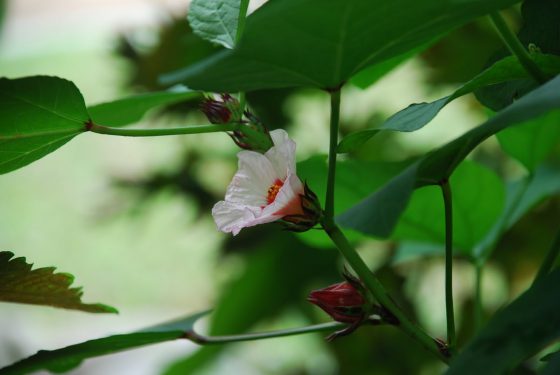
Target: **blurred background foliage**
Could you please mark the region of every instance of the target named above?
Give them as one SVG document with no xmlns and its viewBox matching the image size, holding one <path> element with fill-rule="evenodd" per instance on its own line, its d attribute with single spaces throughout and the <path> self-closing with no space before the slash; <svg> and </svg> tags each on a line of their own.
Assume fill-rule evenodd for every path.
<svg viewBox="0 0 560 375">
<path fill-rule="evenodd" d="M 52 264 L 74 273 L 85 288 L 87 299 L 104 301 L 120 309 L 120 316 L 90 316 L 74 312 L 5 304 L 0 309 L 0 364 L 8 364 L 39 349 L 54 348 L 105 334 L 135 329 L 214 306 L 212 318 L 200 326 L 215 335 L 302 325 L 329 320 L 326 316 L 304 300 L 309 291 L 340 280 L 341 265 L 337 253 L 319 233 L 291 234 L 273 225 L 245 230 L 236 239 L 217 232 L 208 211 L 221 198 L 236 166 L 235 145 L 224 135 L 200 135 L 159 139 L 104 138 L 95 136 L 81 137 L 54 154 L 26 168 L 0 177 L 0 247 L 44 265 Z M 73 80 L 92 104 L 131 94 L 159 90 L 158 76 L 200 60 L 220 49 L 194 35 L 186 20 L 187 1 L 129 0 L 117 3 L 104 0 L 75 2 L 27 0 L 0 1 L 0 74 L 10 77 L 38 74 L 56 75 Z M 386 327 L 364 327 L 351 336 L 326 344 L 320 334 L 201 348 L 180 341 L 92 360 L 72 373 L 189 374 L 434 374 L 442 367 L 400 332 Z M 375 85 L 363 89 L 350 85 L 344 89 L 341 134 L 378 124 L 407 104 L 440 98 L 482 70 L 490 61 L 505 54 L 499 39 L 485 18 L 457 29 L 378 79 Z M 362 255 L 409 313 L 436 337 L 445 336 L 442 248 L 425 243 L 415 244 L 415 257 L 403 257 L 401 238 L 418 241 L 400 226 L 392 240 L 377 240 L 353 234 Z M 340 207 L 363 185 L 380 186 L 412 160 L 482 122 L 489 115 L 472 95 L 456 100 L 428 126 L 413 134 L 384 132 L 351 155 L 361 163 L 370 163 L 371 177 L 357 176 L 350 165 L 340 173 L 346 184 L 337 191 Z M 553 237 L 560 200 L 554 197 L 542 202 L 504 234 L 487 264 L 483 281 L 483 309 L 486 317 L 519 294 L 531 281 Z M 298 144 L 299 167 L 315 191 L 322 193 L 320 168 L 324 167 L 323 156 L 326 152 L 328 136 L 328 95 L 312 90 L 294 89 L 252 92 L 246 96 L 249 104 L 269 128 L 287 128 Z M 455 262 L 455 292 L 461 341 L 465 342 L 473 333 L 474 266 L 460 256 Z M 526 174 L 521 164 L 506 156 L 493 138 L 473 152 L 470 163 L 507 182 Z M 196 101 L 189 101 L 152 112 L 142 125 L 154 126 L 204 122 Z M 477 98 L 497 110 L 505 101 L 490 90 L 479 90 Z M 522 27 L 521 11 L 516 7 L 505 14 L 515 29 Z M 420 189 L 415 200 L 431 209 L 429 193 Z M 520 35 L 530 35 L 532 29 L 525 24 Z M 426 256 L 418 256 L 420 245 L 427 246 Z M 551 158 L 558 158 L 557 144 Z"/>
</svg>

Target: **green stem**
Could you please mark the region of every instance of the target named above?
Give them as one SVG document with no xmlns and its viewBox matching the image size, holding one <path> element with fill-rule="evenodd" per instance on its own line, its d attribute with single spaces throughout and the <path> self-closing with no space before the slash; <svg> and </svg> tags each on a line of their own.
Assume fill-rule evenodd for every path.
<svg viewBox="0 0 560 375">
<path fill-rule="evenodd" d="M 247 341 L 264 339 L 296 335 L 307 333 L 330 331 L 347 326 L 347 324 L 335 322 L 326 323 L 320 324 L 297 328 L 280 330 L 267 332 L 243 334 L 239 335 L 215 336 L 207 336 L 201 335 L 193 331 L 190 331 L 185 334 L 185 338 L 202 345 L 221 344 L 235 342 Z"/>
<path fill-rule="evenodd" d="M 171 135 L 194 134 L 204 133 L 221 132 L 233 131 L 239 128 L 240 124 L 224 124 L 191 126 L 178 128 L 159 128 L 145 129 L 123 128 L 115 128 L 102 126 L 94 124 L 93 123 L 88 130 L 96 133 L 121 136 L 140 137 L 163 136 Z"/>
<path fill-rule="evenodd" d="M 514 33 L 509 28 L 504 20 L 498 12 L 492 12 L 490 17 L 496 29 L 504 42 L 512 54 L 516 56 L 520 63 L 533 79 L 541 84 L 546 82 L 548 78 L 535 63 L 528 52 Z"/>
<path fill-rule="evenodd" d="M 453 301 L 453 246 L 453 231 L 452 208 L 452 198 L 450 185 L 448 180 L 445 180 L 440 183 L 443 197 L 445 212 L 445 294 L 446 308 L 447 334 L 449 349 L 453 354 L 456 346 L 456 338 Z"/>
<path fill-rule="evenodd" d="M 240 0 L 240 6 L 239 10 L 237 27 L 235 39 L 235 45 L 238 44 L 243 34 L 245 26 L 248 8 L 250 0 Z M 244 111 L 246 106 L 246 97 L 244 92 L 240 92 L 238 96 L 241 109 Z"/>
<path fill-rule="evenodd" d="M 482 326 L 483 318 L 482 293 L 482 285 L 483 267 L 483 263 L 479 262 L 474 263 L 475 271 L 475 297 L 474 316 L 475 332 L 478 332 Z"/>
<path fill-rule="evenodd" d="M 237 28 L 236 32 L 235 43 L 237 45 L 244 31 L 246 20 L 247 13 L 249 4 L 249 0 L 241 0 L 240 3 Z"/>
<path fill-rule="evenodd" d="M 331 116 L 330 119 L 330 140 L 329 147 L 328 170 L 327 188 L 325 202 L 325 216 L 332 219 L 334 216 L 334 200 L 335 184 L 336 164 L 337 154 L 336 150 L 338 138 L 338 132 L 340 112 L 340 104 L 341 98 L 340 89 L 339 89 L 330 93 Z"/>
<path fill-rule="evenodd" d="M 388 294 L 384 287 L 371 271 L 335 223 L 332 218 L 325 217 L 321 224 L 326 232 L 345 258 L 347 262 L 356 273 L 373 296 L 383 307 L 389 311 L 398 322 L 397 326 L 444 362 L 448 364 L 449 358 L 438 345 L 434 339 L 430 337 L 405 316 L 402 311 Z"/>
<path fill-rule="evenodd" d="M 407 334 L 418 341 L 428 350 L 434 354 L 445 363 L 448 363 L 449 359 L 445 352 L 434 339 L 429 336 L 408 319 L 388 294 L 384 287 L 374 275 L 335 223 L 334 218 L 334 200 L 335 184 L 336 162 L 336 149 L 337 145 L 340 110 L 340 89 L 330 92 L 331 98 L 331 108 L 330 131 L 327 189 L 324 214 L 321 220 L 321 225 L 351 267 L 362 281 L 373 297 L 398 321 L 397 325 Z"/>
<path fill-rule="evenodd" d="M 552 245 L 549 250 L 545 258 L 533 283 L 533 285 L 539 282 L 551 271 L 555 264 L 559 254 L 560 254 L 560 230 L 556 235 Z"/>
</svg>

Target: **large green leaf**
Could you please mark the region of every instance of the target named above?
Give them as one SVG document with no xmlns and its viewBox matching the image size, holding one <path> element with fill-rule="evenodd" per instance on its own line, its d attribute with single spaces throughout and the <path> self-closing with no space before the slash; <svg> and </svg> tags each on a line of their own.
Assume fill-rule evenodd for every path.
<svg viewBox="0 0 560 375">
<path fill-rule="evenodd" d="M 10 80 L 12 79 L 0 78 L 0 174 L 6 173 L 24 166 L 44 156 L 60 147 L 75 136 L 86 130 L 85 125 L 89 119 L 83 97 L 75 85 L 71 82 L 57 77 L 37 76 Z"/>
<path fill-rule="evenodd" d="M 159 92 L 152 92 L 128 97 L 110 102 L 102 103 L 88 107 L 93 123 L 105 126 L 118 127 L 128 125 L 140 121 L 148 111 L 159 107 L 199 98 L 202 94 L 183 88 L 179 88 L 174 90 Z"/>
<path fill-rule="evenodd" d="M 526 167 L 529 171 L 533 171 L 549 154 L 554 148 L 558 146 L 560 139 L 560 111 L 555 111 L 544 116 L 515 127 L 500 132 L 497 137 L 503 149 L 510 155 L 516 159 Z"/>
<path fill-rule="evenodd" d="M 227 48 L 233 48 L 235 43 L 239 14 L 240 4 L 240 0 L 216 0 L 212 1 L 202 0 L 193 0 L 190 5 L 187 18 L 194 33 L 202 38 L 211 42 L 220 44 Z"/>
<path fill-rule="evenodd" d="M 460 162 L 479 144 L 492 135 L 512 125 L 518 124 L 547 113 L 552 110 L 560 108 L 560 75 L 552 80 L 525 96 L 497 114 L 487 122 L 451 142 L 428 154 L 394 178 L 386 185 L 338 217 L 337 221 L 345 227 L 357 230 L 370 235 L 384 237 L 390 235 L 406 206 L 414 189 L 422 186 L 439 184 L 443 180 L 449 178 Z"/>
<path fill-rule="evenodd" d="M 299 86 L 336 88 L 362 69 L 403 54 L 468 21 L 488 13 L 515 4 L 517 0 L 396 0 L 392 1 L 378 0 L 284 0 L 268 2 L 248 17 L 243 37 L 234 50 L 224 51 L 191 67 L 168 75 L 163 79 L 168 83 L 185 82 L 189 87 L 206 91 L 223 92 L 250 91 L 260 89 Z"/>
<path fill-rule="evenodd" d="M 505 195 L 504 187 L 497 175 L 490 170 L 476 163 L 469 161 L 464 161 L 457 169 L 450 180 L 452 190 L 454 234 L 454 246 L 458 249 L 469 252 L 484 236 L 489 230 L 502 211 Z M 443 244 L 445 240 L 445 219 L 442 194 L 439 188 L 430 186 L 419 190 L 414 193 L 395 230 L 392 238 L 403 240 L 437 243 Z"/>
<path fill-rule="evenodd" d="M 349 160 L 338 160 L 335 186 L 335 212 L 342 212 L 351 207 L 365 197 L 373 190 L 381 186 L 405 168 L 408 163 L 396 162 L 391 163 Z M 324 198 L 326 194 L 326 183 L 328 171 L 326 156 L 315 156 L 297 164 L 298 176 L 308 184 L 321 200 L 322 205 L 324 208 Z M 332 248 L 332 241 L 324 231 L 313 230 L 297 234 L 303 240 L 315 246 Z M 351 240 L 360 239 L 362 235 L 351 231 L 346 234 Z"/>
<path fill-rule="evenodd" d="M 38 268 L 32 271 L 32 264 L 27 264 L 24 257 L 13 258 L 14 254 L 10 252 L 0 252 L 0 301 L 51 306 L 61 308 L 79 310 L 94 313 L 117 313 L 117 309 L 101 304 L 86 304 L 81 301 L 82 292 L 81 288 L 71 288 L 74 278 L 71 274 L 63 273 L 54 273 L 55 267 Z"/>
<path fill-rule="evenodd" d="M 185 338 L 185 333 L 191 331 L 196 321 L 201 317 L 207 314 L 207 312 L 198 313 L 177 321 L 145 329 L 134 333 L 115 335 L 99 339 L 92 340 L 55 350 L 42 350 L 31 356 L 4 368 L 0 369 L 0 375 L 20 375 L 42 370 L 46 370 L 54 372 L 63 372 L 68 371 L 78 366 L 86 359 L 153 344 Z"/>
<path fill-rule="evenodd" d="M 482 72 L 448 96 L 429 103 L 419 103 L 413 104 L 393 115 L 388 119 L 378 128 L 358 131 L 347 136 L 340 143 L 337 150 L 340 153 L 344 153 L 349 152 L 359 147 L 382 130 L 410 132 L 420 129 L 429 123 L 439 112 L 442 108 L 455 99 L 472 92 L 478 88 L 516 79 L 527 77 L 527 73 L 519 63 L 516 57 L 509 56 L 501 60 Z M 540 66 L 542 70 L 550 74 L 556 74 L 560 72 L 560 57 L 552 55 L 547 55 L 535 54 L 535 62 Z"/>
<path fill-rule="evenodd" d="M 401 55 L 396 56 L 377 64 L 372 65 L 362 70 L 352 77 L 349 82 L 358 87 L 364 89 L 372 85 L 385 75 L 406 61 L 428 48 L 431 43 L 428 43 L 419 47 L 409 51 Z"/>
<path fill-rule="evenodd" d="M 560 282 L 560 270 L 556 270 L 531 288 L 512 303 L 494 316 L 480 333 L 452 362 L 447 374 L 451 375 L 472 374 L 498 375 L 508 373 L 524 360 L 533 355 L 553 341 L 560 338 L 560 290 L 558 286 Z"/>
</svg>

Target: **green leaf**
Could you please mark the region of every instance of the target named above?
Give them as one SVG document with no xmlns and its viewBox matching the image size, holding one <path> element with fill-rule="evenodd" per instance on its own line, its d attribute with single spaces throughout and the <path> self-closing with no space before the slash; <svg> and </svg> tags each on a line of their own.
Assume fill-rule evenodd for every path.
<svg viewBox="0 0 560 375">
<path fill-rule="evenodd" d="M 201 93 L 195 92 L 185 88 L 179 88 L 172 91 L 154 92 L 132 96 L 114 101 L 95 105 L 88 107 L 88 110 L 94 123 L 99 125 L 117 127 L 128 125 L 140 121 L 149 110 L 159 107 L 178 103 L 194 99 L 200 97 Z"/>
<path fill-rule="evenodd" d="M 55 268 L 49 267 L 32 270 L 32 264 L 27 264 L 24 257 L 13 258 L 14 254 L 10 252 L 0 252 L 0 301 L 31 304 L 44 305 L 95 313 L 117 313 L 117 309 L 101 304 L 86 304 L 81 302 L 82 293 L 81 288 L 70 288 L 75 278 L 71 275 L 66 273 L 54 273 Z"/>
<path fill-rule="evenodd" d="M 560 338 L 560 290 L 558 286 L 560 282 L 560 270 L 556 270 L 531 288 L 505 308 L 497 313 L 475 339 L 471 341 L 463 351 L 453 360 L 447 375 L 476 374 L 495 375 L 508 373 L 523 361 L 533 355 L 553 341 Z"/>
<path fill-rule="evenodd" d="M 391 163 L 350 160 L 338 160 L 337 165 L 337 177 L 335 183 L 335 212 L 341 212 L 351 207 L 365 197 L 373 190 L 381 186 L 405 168 L 408 163 L 396 162 Z M 305 181 L 320 199 L 323 207 L 326 194 L 326 183 L 328 171 L 326 156 L 315 156 L 297 164 L 298 176 Z M 310 244 L 316 246 L 331 248 L 333 243 L 325 232 L 313 230 L 297 234 L 301 239 Z M 352 240 L 358 240 L 364 236 L 356 232 L 347 232 L 347 236 Z"/>
<path fill-rule="evenodd" d="M 500 217 L 495 223 L 492 228 L 480 242 L 473 248 L 472 255 L 476 258 L 484 260 L 488 258 L 491 254 L 495 244 L 501 235 L 516 223 L 528 212 L 540 202 L 546 198 L 560 193 L 560 171 L 557 167 L 547 166 L 546 165 L 538 168 L 527 178 L 509 183 L 506 190 L 506 194 L 505 205 Z"/>
<path fill-rule="evenodd" d="M 395 0 L 390 2 L 382 0 L 284 0 L 268 2 L 248 17 L 243 37 L 235 49 L 221 52 L 193 66 L 164 76 L 163 80 L 167 83 L 185 82 L 189 87 L 206 91 L 223 92 L 251 91 L 259 89 L 301 86 L 324 88 L 336 88 L 362 69 L 406 53 L 475 18 L 514 4 L 517 0 L 422 0 Z M 396 23 L 394 15 L 399 15 Z"/>
<path fill-rule="evenodd" d="M 431 43 L 426 44 L 400 55 L 391 58 L 380 63 L 369 66 L 359 72 L 350 79 L 350 83 L 362 89 L 364 89 L 372 85 L 385 75 L 400 65 L 428 48 Z"/>
<path fill-rule="evenodd" d="M 540 373 L 540 375 L 556 375 L 560 373 L 560 352 L 556 352 L 548 355 L 549 356 L 547 365 L 545 367 Z"/>
<path fill-rule="evenodd" d="M 71 82 L 57 77 L 37 76 L 11 80 L 6 78 L 0 78 L 0 174 L 6 173 L 22 167 L 50 153 L 63 145 L 75 136 L 86 130 L 85 125 L 89 119 L 83 97 L 75 85 Z"/>
<path fill-rule="evenodd" d="M 0 375 L 19 375 L 41 370 L 46 370 L 54 372 L 65 372 L 78 366 L 85 360 L 91 358 L 148 345 L 184 338 L 185 333 L 191 331 L 196 321 L 209 312 L 201 312 L 174 322 L 168 323 L 127 334 L 123 334 L 92 340 L 55 350 L 42 350 L 31 356 L 4 368 L 0 369 Z"/>
<path fill-rule="evenodd" d="M 473 247 L 481 240 L 490 229 L 502 211 L 505 197 L 505 190 L 501 181 L 495 173 L 483 166 L 471 161 L 463 161 L 450 179 L 452 191 L 454 234 L 454 246 L 464 252 L 471 252 Z M 418 190 L 414 193 L 393 234 L 392 238 L 402 240 L 443 244 L 445 240 L 445 217 L 441 191 L 439 187 L 430 186 Z M 425 251 L 425 247 L 419 250 Z"/>
<path fill-rule="evenodd" d="M 521 7 L 521 16 L 523 20 L 521 28 L 517 36 L 523 46 L 528 47 L 533 44 L 539 52 L 555 55 L 560 55 L 560 7 L 558 1 L 544 0 L 525 0 Z M 481 103 L 494 111 L 499 111 L 539 85 L 533 78 L 526 78 L 485 87 L 478 89 L 475 93 L 476 97 Z M 491 58 L 492 62 L 512 53 L 504 46 L 496 55 Z"/>
<path fill-rule="evenodd" d="M 414 189 L 422 186 L 438 184 L 442 180 L 449 178 L 461 161 L 479 144 L 492 135 L 512 125 L 518 124 L 542 115 L 554 109 L 560 108 L 560 75 L 525 96 L 497 114 L 481 126 L 475 128 L 449 143 L 428 154 L 390 181 L 383 187 L 338 217 L 337 220 L 342 226 L 360 231 L 369 235 L 385 237 L 390 235 L 399 218 L 406 207 Z"/>
<path fill-rule="evenodd" d="M 536 119 L 527 122 L 519 126 L 501 131 L 497 136 L 501 146 L 507 153 L 516 159 L 530 171 L 533 171 L 541 162 L 545 160 L 552 150 L 557 147 L 560 139 L 560 111 L 554 111 Z"/>
<path fill-rule="evenodd" d="M 240 0 L 216 0 L 212 1 L 202 0 L 193 0 L 190 5 L 187 17 L 189 23 L 194 33 L 204 39 L 214 43 L 220 44 L 227 48 L 233 48 L 235 42 L 239 15 L 240 5 Z"/>
<path fill-rule="evenodd" d="M 354 150 L 362 145 L 382 130 L 386 130 L 406 132 L 411 132 L 420 129 L 429 123 L 439 112 L 442 108 L 455 99 L 472 92 L 478 88 L 516 79 L 527 77 L 527 73 L 514 56 L 509 56 L 501 60 L 482 72 L 448 96 L 429 103 L 419 103 L 413 104 L 393 115 L 378 128 L 374 129 L 368 129 L 355 132 L 344 138 L 338 145 L 337 152 L 344 153 Z M 560 70 L 560 57 L 552 55 L 548 55 L 534 54 L 535 61 L 542 70 L 550 74 L 557 74 Z"/>
</svg>

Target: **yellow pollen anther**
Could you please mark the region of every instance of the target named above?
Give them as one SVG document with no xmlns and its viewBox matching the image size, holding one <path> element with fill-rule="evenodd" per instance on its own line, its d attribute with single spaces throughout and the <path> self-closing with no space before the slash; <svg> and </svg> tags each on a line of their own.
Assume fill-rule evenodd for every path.
<svg viewBox="0 0 560 375">
<path fill-rule="evenodd" d="M 279 191 L 283 185 L 284 184 L 281 180 L 277 179 L 274 182 L 274 184 L 270 186 L 267 192 L 267 204 L 271 204 L 275 199 Z"/>
</svg>

